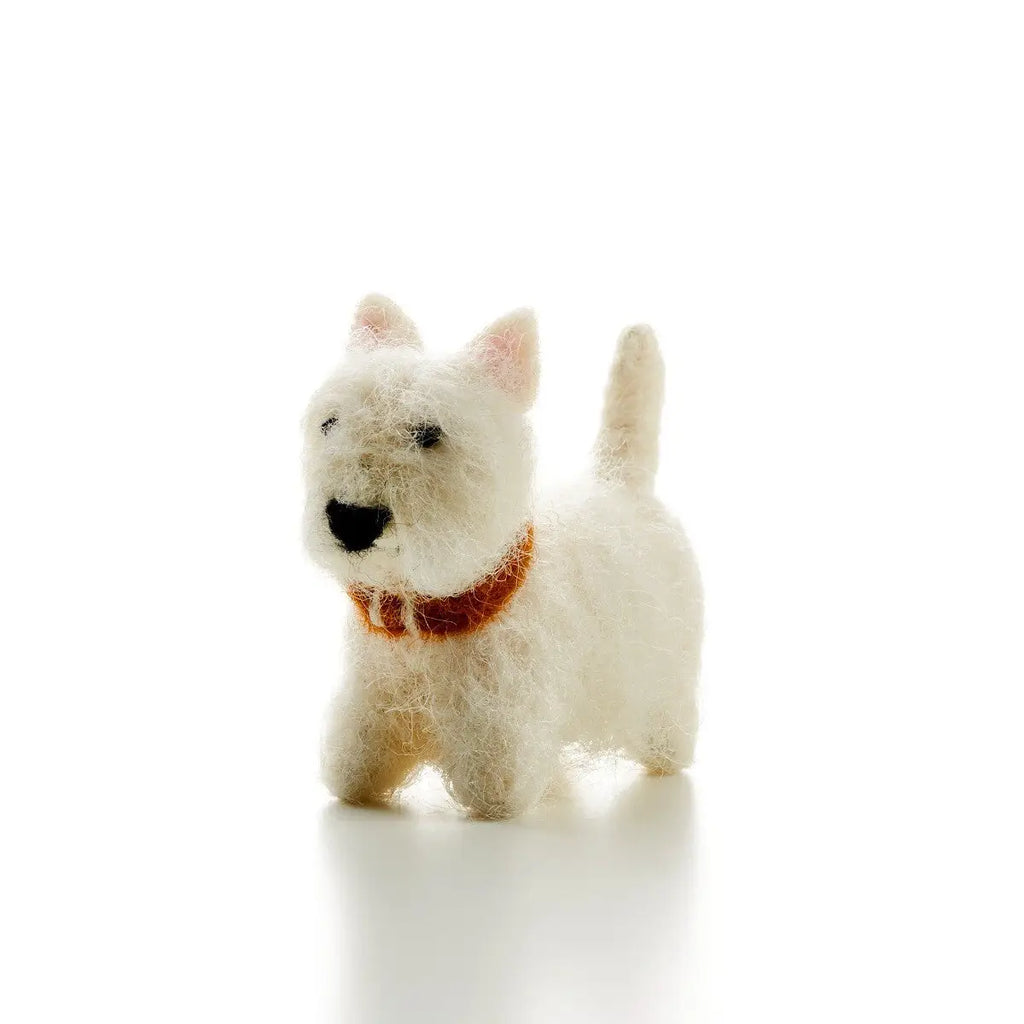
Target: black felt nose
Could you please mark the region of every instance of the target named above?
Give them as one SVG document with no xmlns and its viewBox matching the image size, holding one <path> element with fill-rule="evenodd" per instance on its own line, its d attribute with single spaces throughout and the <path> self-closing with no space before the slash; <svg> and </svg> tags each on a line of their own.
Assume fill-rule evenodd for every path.
<svg viewBox="0 0 1024 1024">
<path fill-rule="evenodd" d="M 363 506 L 340 503 L 333 499 L 328 502 L 325 511 L 332 534 L 348 551 L 360 551 L 371 547 L 392 517 L 389 508 L 378 506 Z"/>
</svg>

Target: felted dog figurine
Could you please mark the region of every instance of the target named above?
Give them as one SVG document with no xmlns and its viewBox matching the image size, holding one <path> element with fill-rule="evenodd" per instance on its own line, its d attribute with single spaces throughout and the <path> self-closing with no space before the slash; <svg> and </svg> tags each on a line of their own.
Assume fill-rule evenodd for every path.
<svg viewBox="0 0 1024 1024">
<path fill-rule="evenodd" d="M 554 780 L 565 744 L 626 754 L 654 773 L 671 773 L 691 763 L 697 724 L 695 701 L 702 631 L 702 598 L 698 569 L 682 529 L 653 495 L 664 368 L 654 334 L 646 325 L 628 328 L 620 337 L 607 391 L 592 473 L 586 484 L 554 503 L 534 505 L 532 436 L 525 414 L 535 398 L 539 372 L 536 324 L 531 311 L 516 311 L 495 322 L 456 357 L 427 358 L 411 321 L 389 299 L 369 295 L 358 308 L 345 360 L 313 397 L 305 423 L 306 541 L 313 558 L 338 579 L 354 601 L 346 685 L 331 707 L 322 755 L 323 781 L 336 796 L 355 803 L 385 801 L 424 762 L 437 765 L 453 798 L 476 816 L 505 819 L 531 807 Z"/>
</svg>

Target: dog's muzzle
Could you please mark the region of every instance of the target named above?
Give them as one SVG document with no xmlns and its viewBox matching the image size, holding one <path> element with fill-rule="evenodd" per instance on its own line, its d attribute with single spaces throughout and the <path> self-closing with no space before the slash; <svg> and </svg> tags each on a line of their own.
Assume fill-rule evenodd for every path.
<svg viewBox="0 0 1024 1024">
<path fill-rule="evenodd" d="M 389 508 L 378 506 L 363 506 L 341 503 L 333 499 L 326 504 L 325 512 L 331 532 L 347 551 L 356 552 L 368 549 L 375 543 L 392 517 Z"/>
</svg>

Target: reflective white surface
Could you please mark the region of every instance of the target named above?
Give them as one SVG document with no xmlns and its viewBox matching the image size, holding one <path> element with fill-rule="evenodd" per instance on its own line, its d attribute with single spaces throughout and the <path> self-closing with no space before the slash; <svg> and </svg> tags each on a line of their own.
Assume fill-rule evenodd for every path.
<svg viewBox="0 0 1024 1024">
<path fill-rule="evenodd" d="M 333 884 L 331 900 L 339 961 L 337 1020 L 396 1021 L 417 1017 L 435 1020 L 673 1020 L 696 1001 L 695 806 L 689 778 L 653 780 L 611 769 L 598 787 L 591 786 L 589 807 L 566 801 L 508 826 L 455 819 L 443 811 L 426 811 L 418 804 L 397 813 L 329 806 L 320 821 L 324 863 Z"/>
</svg>

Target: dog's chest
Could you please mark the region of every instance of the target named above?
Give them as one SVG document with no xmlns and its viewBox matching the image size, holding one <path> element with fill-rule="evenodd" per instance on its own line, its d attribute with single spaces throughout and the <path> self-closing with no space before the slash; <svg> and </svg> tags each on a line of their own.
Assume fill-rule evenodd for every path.
<svg viewBox="0 0 1024 1024">
<path fill-rule="evenodd" d="M 509 632 L 496 624 L 469 635 L 433 640 L 408 637 L 395 640 L 374 638 L 372 657 L 392 680 L 406 692 L 414 691 L 424 706 L 457 704 L 460 696 L 479 690 L 492 690 L 508 674 L 512 655 Z"/>
</svg>

